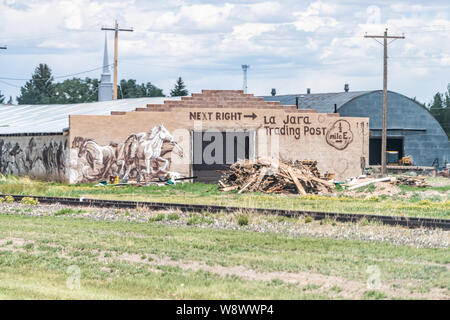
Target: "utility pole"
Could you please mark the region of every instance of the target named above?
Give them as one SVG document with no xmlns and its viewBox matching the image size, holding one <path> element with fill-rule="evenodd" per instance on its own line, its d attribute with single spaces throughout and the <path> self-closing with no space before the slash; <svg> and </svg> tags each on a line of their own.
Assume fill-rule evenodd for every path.
<svg viewBox="0 0 450 320">
<path fill-rule="evenodd" d="M 250 67 L 250 65 L 242 65 L 243 75 L 243 89 L 244 93 L 247 93 L 247 71 Z"/>
<path fill-rule="evenodd" d="M 114 52 L 114 80 L 113 95 L 113 99 L 117 101 L 117 83 L 118 81 L 117 77 L 118 61 L 118 35 L 119 31 L 122 31 L 133 32 L 133 28 L 126 29 L 120 28 L 118 27 L 118 23 L 116 19 L 114 28 L 112 28 L 102 27 L 101 30 L 112 31 L 116 32 L 115 33 Z"/>
<path fill-rule="evenodd" d="M 384 178 L 387 174 L 386 162 L 387 134 L 387 101 L 388 103 L 387 96 L 387 48 L 389 44 L 398 39 L 405 39 L 404 35 L 400 36 L 388 36 L 388 30 L 386 27 L 384 35 L 380 36 L 376 35 L 365 35 L 364 38 L 374 38 L 378 43 L 382 44 L 384 48 L 383 71 L 383 100 L 382 123 L 382 135 L 381 158 L 381 173 Z M 376 38 L 383 38 L 383 43 L 379 42 Z M 394 39 L 388 43 L 386 39 Z"/>
</svg>

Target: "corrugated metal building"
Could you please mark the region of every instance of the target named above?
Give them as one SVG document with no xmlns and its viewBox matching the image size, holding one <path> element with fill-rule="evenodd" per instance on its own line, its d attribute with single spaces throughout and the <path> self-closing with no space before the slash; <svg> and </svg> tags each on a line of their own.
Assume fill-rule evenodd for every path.
<svg viewBox="0 0 450 320">
<path fill-rule="evenodd" d="M 401 94 L 389 90 L 388 94 L 387 151 L 398 151 L 399 157 L 411 155 L 414 165 L 421 166 L 432 166 L 436 159 L 440 166 L 450 161 L 450 142 L 446 134 L 440 125 L 428 110 L 415 101 Z M 370 148 L 369 165 L 377 165 L 381 163 L 382 102 L 383 91 L 379 90 L 373 91 L 364 91 L 329 93 L 307 94 L 295 94 L 272 96 L 265 96 L 264 99 L 268 101 L 279 101 L 284 105 L 298 105 L 298 109 L 315 109 L 319 112 L 328 113 L 338 113 L 342 116 L 359 117 L 370 117 Z"/>
<path fill-rule="evenodd" d="M 61 181 L 69 181 L 68 165 L 70 157 L 68 135 L 70 115 L 110 115 L 112 111 L 131 111 L 141 107 L 145 107 L 149 104 L 162 104 L 167 100 L 180 100 L 179 97 L 158 97 L 154 98 L 141 98 L 77 104 L 49 105 L 17 105 L 0 107 L 0 174 L 26 175 L 37 178 Z"/>
</svg>

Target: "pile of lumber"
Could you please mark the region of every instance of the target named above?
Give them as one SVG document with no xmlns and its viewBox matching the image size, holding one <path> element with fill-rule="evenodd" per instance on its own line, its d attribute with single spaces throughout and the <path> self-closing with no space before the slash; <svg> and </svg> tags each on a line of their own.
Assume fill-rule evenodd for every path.
<svg viewBox="0 0 450 320">
<path fill-rule="evenodd" d="M 398 177 L 396 177 L 396 178 L 392 183 L 396 185 L 403 185 L 419 187 L 429 187 L 429 184 L 426 182 L 424 177 L 401 176 L 400 176 Z"/>
<path fill-rule="evenodd" d="M 222 191 L 239 190 L 239 194 L 245 191 L 257 191 L 267 193 L 281 193 L 286 194 L 291 193 L 304 195 L 309 194 L 328 193 L 333 192 L 334 184 L 321 176 L 317 168 L 317 162 L 309 160 L 290 162 L 278 161 L 263 159 L 258 159 L 253 161 L 245 160 L 239 161 L 230 166 L 228 170 L 222 171 L 222 177 L 219 183 Z"/>
</svg>

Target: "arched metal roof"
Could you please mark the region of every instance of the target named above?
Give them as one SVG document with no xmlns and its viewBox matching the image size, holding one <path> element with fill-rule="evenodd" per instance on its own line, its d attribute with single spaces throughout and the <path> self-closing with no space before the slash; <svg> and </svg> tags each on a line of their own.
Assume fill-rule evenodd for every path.
<svg viewBox="0 0 450 320">
<path fill-rule="evenodd" d="M 263 96 L 264 100 L 269 101 L 279 101 L 283 105 L 296 105 L 296 99 L 298 96 L 299 102 L 299 109 L 314 109 L 321 113 L 334 113 L 334 105 L 336 104 L 338 110 L 342 106 L 353 99 L 362 95 L 370 93 L 375 91 L 354 91 L 352 92 L 324 93 L 312 94 L 291 94 L 287 95 L 267 96 Z"/>
</svg>

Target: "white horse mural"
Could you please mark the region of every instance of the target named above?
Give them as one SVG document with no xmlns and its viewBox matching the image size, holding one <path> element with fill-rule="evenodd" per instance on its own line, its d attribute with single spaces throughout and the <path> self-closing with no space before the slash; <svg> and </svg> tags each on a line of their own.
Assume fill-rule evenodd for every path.
<svg viewBox="0 0 450 320">
<path fill-rule="evenodd" d="M 77 136 L 73 141 L 72 148 L 78 154 L 78 161 L 75 163 L 71 163 L 71 170 L 77 170 L 77 181 L 71 182 L 89 181 L 93 181 L 117 175 L 126 179 L 133 177 L 141 179 L 146 177 L 149 178 L 156 177 L 167 173 L 170 166 L 171 156 L 170 152 L 175 151 L 179 157 L 183 157 L 183 150 L 170 133 L 163 125 L 159 125 L 152 128 L 150 132 L 143 132 L 129 135 L 122 144 L 112 143 L 106 146 L 102 146 L 98 144 L 92 139 L 85 139 Z M 163 157 L 169 153 L 169 157 Z"/>
</svg>

